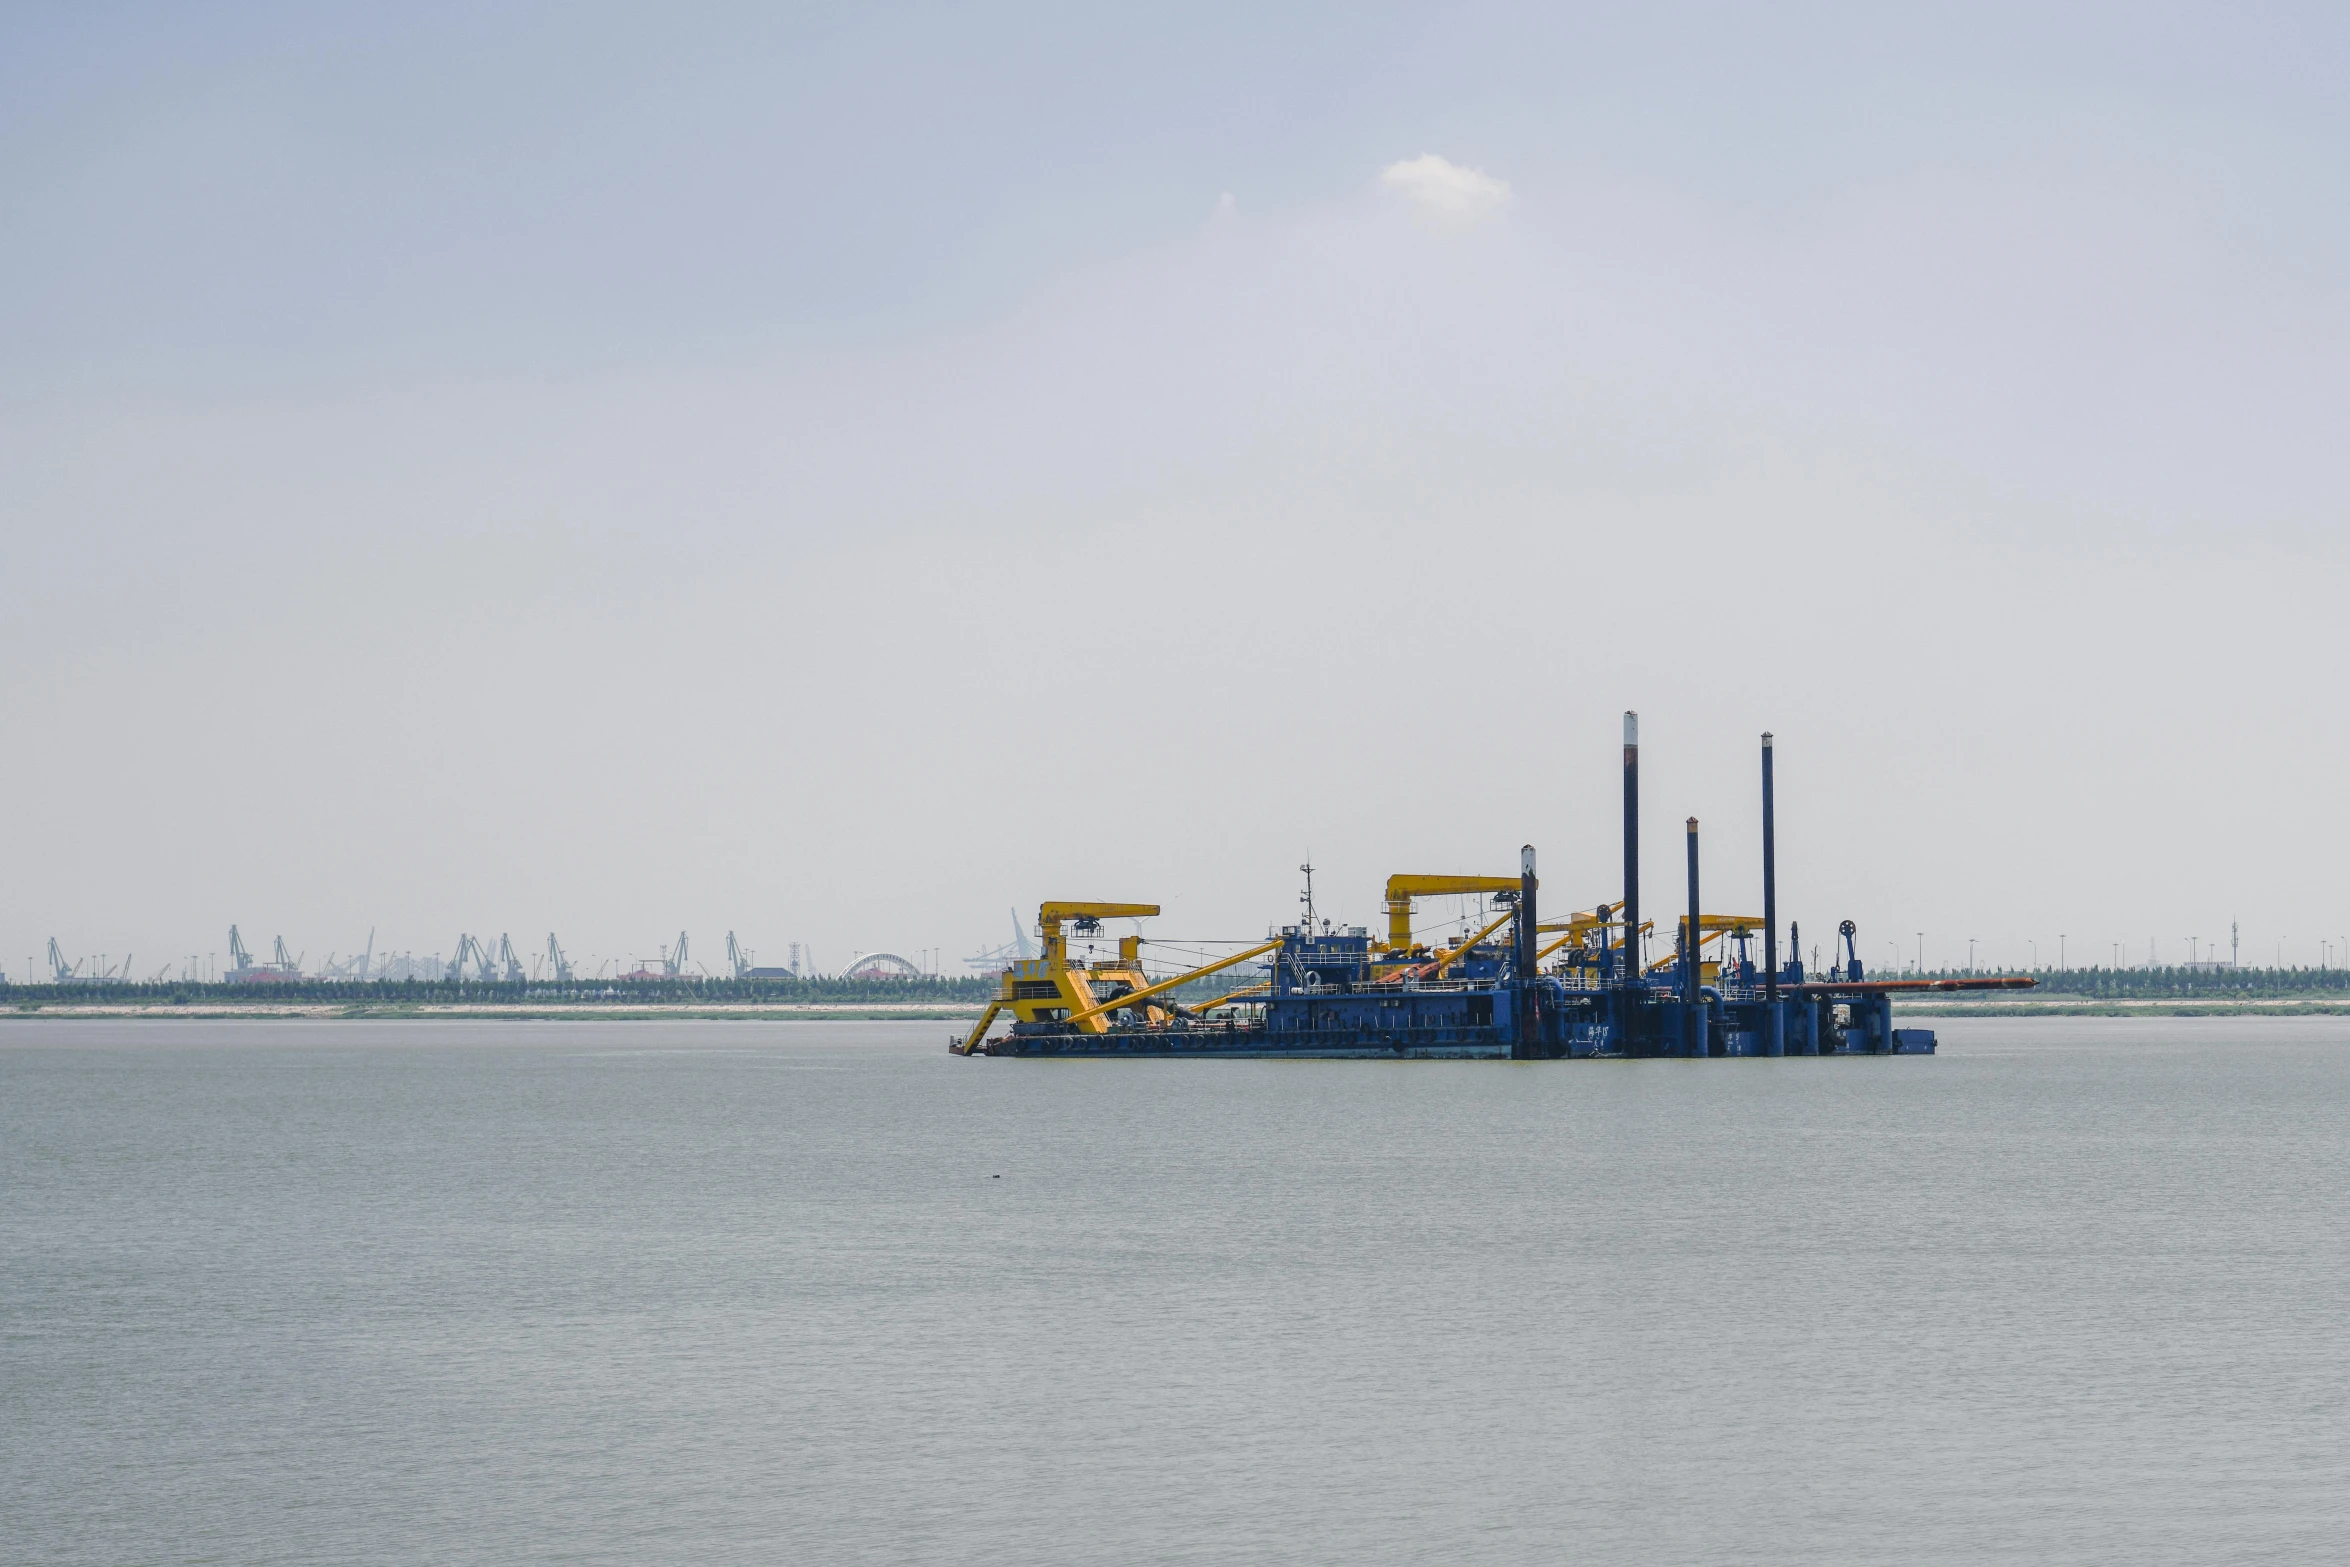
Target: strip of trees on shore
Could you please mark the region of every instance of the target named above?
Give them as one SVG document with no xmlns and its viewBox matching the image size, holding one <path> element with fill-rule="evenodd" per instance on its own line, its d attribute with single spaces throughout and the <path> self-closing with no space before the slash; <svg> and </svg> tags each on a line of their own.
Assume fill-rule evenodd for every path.
<svg viewBox="0 0 2350 1567">
<path fill-rule="evenodd" d="M 2040 992 L 2110 999 L 2141 998 L 2174 998 L 2223 999 L 2350 994 L 2350 973 L 2341 968 L 2245 968 L 2179 965 L 2164 967 L 1932 970 L 1923 975 L 1928 979 L 1980 978 L 1989 975 L 2026 975 L 2036 980 Z M 1912 970 L 1896 974 L 1880 970 L 1868 974 L 1870 979 L 1905 979 L 1918 977 Z"/>
<path fill-rule="evenodd" d="M 74 981 L 62 983 L 0 985 L 0 1004 L 91 1002 L 163 1004 L 282 1003 L 405 1006 L 419 1005 L 612 1003 L 654 1005 L 703 1004 L 842 1005 L 983 1005 L 998 987 L 994 976 L 855 979 L 833 977 L 736 979 L 680 976 L 651 979 L 499 982 L 475 980 L 340 981 L 309 979 L 257 983 L 168 981 L 151 984 Z"/>
</svg>

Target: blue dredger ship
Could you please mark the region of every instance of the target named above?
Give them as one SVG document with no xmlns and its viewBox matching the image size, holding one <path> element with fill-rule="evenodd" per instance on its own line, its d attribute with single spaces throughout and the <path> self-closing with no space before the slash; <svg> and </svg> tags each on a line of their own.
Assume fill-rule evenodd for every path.
<svg viewBox="0 0 2350 1567">
<path fill-rule="evenodd" d="M 2032 979 L 1867 980 L 1850 922 L 1840 924 L 1837 959 L 1821 974 L 1807 974 L 1792 925 L 1787 959 L 1779 962 L 1772 736 L 1761 736 L 1763 912 L 1759 918 L 1702 913 L 1697 820 L 1687 821 L 1687 902 L 1669 955 L 1644 963 L 1638 846 L 1638 719 L 1624 718 L 1624 898 L 1551 924 L 1540 920 L 1534 848 L 1523 848 L 1517 877 L 1397 875 L 1387 883 L 1387 939 L 1315 918 L 1309 889 L 1306 920 L 1238 953 L 1154 982 L 1144 972 L 1139 935 L 1120 938 L 1115 959 L 1071 961 L 1069 938 L 1099 936 L 1102 921 L 1157 916 L 1155 904 L 1057 901 L 1040 906 L 1041 956 L 1012 963 L 977 1026 L 951 1047 L 963 1055 L 1562 1059 L 1577 1058 L 1932 1054 L 1933 1032 L 1893 1026 L 1892 994 L 1903 991 L 2030 987 Z M 1500 912 L 1472 934 L 1436 948 L 1414 941 L 1411 920 L 1415 897 L 1478 894 Z M 1266 977 L 1208 1000 L 1180 1005 L 1174 995 L 1212 975 L 1256 961 Z"/>
</svg>

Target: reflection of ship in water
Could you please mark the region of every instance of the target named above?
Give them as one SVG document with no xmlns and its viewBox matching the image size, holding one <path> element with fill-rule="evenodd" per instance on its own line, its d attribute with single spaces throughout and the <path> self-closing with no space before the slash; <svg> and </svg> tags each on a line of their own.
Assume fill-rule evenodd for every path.
<svg viewBox="0 0 2350 1567">
<path fill-rule="evenodd" d="M 966 966 L 976 972 L 992 976 L 1001 973 L 1016 961 L 1032 960 L 1036 954 L 1016 910 L 1009 911 L 1014 941 L 997 947 L 989 948 L 963 960 Z"/>
</svg>

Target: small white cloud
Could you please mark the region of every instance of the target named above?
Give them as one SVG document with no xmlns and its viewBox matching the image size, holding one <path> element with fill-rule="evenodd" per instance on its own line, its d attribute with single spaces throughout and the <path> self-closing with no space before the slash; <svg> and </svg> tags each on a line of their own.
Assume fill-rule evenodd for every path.
<svg viewBox="0 0 2350 1567">
<path fill-rule="evenodd" d="M 1441 156 L 1431 153 L 1389 165 L 1380 173 L 1380 181 L 1436 215 L 1452 221 L 1471 221 L 1500 208 L 1512 198 L 1509 184 L 1478 169 L 1458 165 Z"/>
</svg>

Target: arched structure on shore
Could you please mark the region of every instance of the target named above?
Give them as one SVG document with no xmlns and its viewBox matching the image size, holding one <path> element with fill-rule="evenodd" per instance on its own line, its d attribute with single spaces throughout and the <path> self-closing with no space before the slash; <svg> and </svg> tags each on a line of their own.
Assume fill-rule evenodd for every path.
<svg viewBox="0 0 2350 1567">
<path fill-rule="evenodd" d="M 885 979 L 914 979 L 924 977 L 919 966 L 898 954 L 887 952 L 873 952 L 856 957 L 843 973 L 844 978 L 862 980 Z"/>
</svg>

